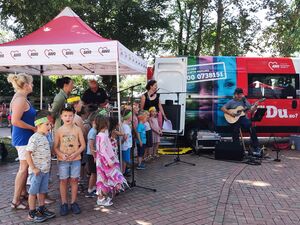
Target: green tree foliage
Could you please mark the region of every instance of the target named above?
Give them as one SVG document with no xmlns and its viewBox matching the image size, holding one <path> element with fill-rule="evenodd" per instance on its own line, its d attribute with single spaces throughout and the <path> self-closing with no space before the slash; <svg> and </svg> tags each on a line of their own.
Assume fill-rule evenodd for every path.
<svg viewBox="0 0 300 225">
<path fill-rule="evenodd" d="M 168 32 L 166 42 L 165 49 L 172 49 L 172 52 L 179 55 L 237 55 L 246 54 L 249 49 L 256 34 L 260 29 L 260 23 L 258 19 L 254 14 L 260 7 L 260 1 L 255 1 L 247 0 L 243 1 L 221 0 L 207 1 L 209 0 L 176 0 L 173 3 L 170 15 L 170 22 L 172 25 Z"/>
<path fill-rule="evenodd" d="M 267 1 L 265 7 L 268 8 L 267 20 L 271 22 L 270 26 L 265 29 L 263 35 L 260 40 L 265 44 L 261 48 L 266 49 L 273 55 L 288 56 L 292 56 L 296 53 L 300 53 L 300 0 L 295 0 L 290 3 L 285 0 L 271 0 Z"/>
<path fill-rule="evenodd" d="M 14 91 L 12 86 L 7 80 L 7 74 L 0 74 L 0 96 L 12 96 L 14 95 Z M 43 77 L 43 88 L 44 86 L 43 95 L 46 96 L 54 96 L 56 92 L 55 83 L 53 80 L 49 79 L 49 77 Z M 33 76 L 33 83 L 34 87 L 33 88 L 33 92 L 31 95 L 31 96 L 38 97 L 40 96 L 40 76 Z"/>
<path fill-rule="evenodd" d="M 13 28 L 18 37 L 25 35 L 32 32 L 51 20 L 66 6 L 70 7 L 90 26 L 97 32 L 107 38 L 118 40 L 128 48 L 135 51 L 142 51 L 152 49 L 151 43 L 159 29 L 165 29 L 168 25 L 167 21 L 163 14 L 166 8 L 166 0 L 78 0 L 13 0 L 15 1 L 0 0 L 0 6 L 1 10 L 0 14 L 4 19 L 15 18 L 18 25 Z"/>
</svg>

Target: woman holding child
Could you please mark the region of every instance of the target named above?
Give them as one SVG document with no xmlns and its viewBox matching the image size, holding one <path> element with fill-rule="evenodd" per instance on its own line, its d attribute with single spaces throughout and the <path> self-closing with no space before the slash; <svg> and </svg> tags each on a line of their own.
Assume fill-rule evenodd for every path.
<svg viewBox="0 0 300 225">
<path fill-rule="evenodd" d="M 159 99 L 159 94 L 157 94 L 158 87 L 157 86 L 157 81 L 155 80 L 149 80 L 146 86 L 146 88 L 147 92 L 142 95 L 141 100 L 141 110 L 146 110 L 148 111 L 150 107 L 154 106 L 155 107 L 158 114 L 158 119 L 160 127 L 162 127 L 162 122 L 163 122 L 162 118 L 164 118 L 164 120 L 167 120 L 167 118 L 164 111 Z"/>
<path fill-rule="evenodd" d="M 30 94 L 33 90 L 33 77 L 24 73 L 19 74 L 10 74 L 7 79 L 9 83 L 11 83 L 14 89 L 15 93 L 12 99 L 10 104 L 12 129 L 12 145 L 16 147 L 20 164 L 15 180 L 14 196 L 10 206 L 14 209 L 26 209 L 27 207 L 22 201 L 22 197 L 27 199 L 26 183 L 28 172 L 28 165 L 26 161 L 26 148 L 29 139 L 36 130 L 34 124 L 34 120 L 36 115 L 36 111 L 31 104 L 27 99 L 28 94 Z"/>
</svg>

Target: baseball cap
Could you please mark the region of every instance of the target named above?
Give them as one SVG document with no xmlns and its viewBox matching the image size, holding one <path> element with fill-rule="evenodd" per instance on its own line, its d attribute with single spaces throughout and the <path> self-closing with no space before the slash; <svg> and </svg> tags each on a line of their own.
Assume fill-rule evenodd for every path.
<svg viewBox="0 0 300 225">
<path fill-rule="evenodd" d="M 242 94 L 243 93 L 243 89 L 241 88 L 236 88 L 234 92 L 234 94 Z"/>
</svg>

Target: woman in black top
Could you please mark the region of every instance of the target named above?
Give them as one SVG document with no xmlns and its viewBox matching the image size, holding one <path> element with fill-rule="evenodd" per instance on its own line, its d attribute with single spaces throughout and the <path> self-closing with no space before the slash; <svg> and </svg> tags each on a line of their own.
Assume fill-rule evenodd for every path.
<svg viewBox="0 0 300 225">
<path fill-rule="evenodd" d="M 142 110 L 146 110 L 148 111 L 150 107 L 154 106 L 156 109 L 158 113 L 158 119 L 160 127 L 162 127 L 162 118 L 163 116 L 164 120 L 167 120 L 167 118 L 165 114 L 162 106 L 159 99 L 159 94 L 155 93 L 157 92 L 157 81 L 155 80 L 151 80 L 147 82 L 146 88 L 147 92 L 142 95 L 141 100 L 141 108 Z"/>
</svg>

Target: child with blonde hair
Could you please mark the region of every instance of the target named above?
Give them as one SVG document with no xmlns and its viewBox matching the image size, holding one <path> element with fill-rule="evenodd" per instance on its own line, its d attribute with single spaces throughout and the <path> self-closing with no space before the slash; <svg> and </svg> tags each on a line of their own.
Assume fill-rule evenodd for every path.
<svg viewBox="0 0 300 225">
<path fill-rule="evenodd" d="M 149 109 L 150 115 L 149 122 L 152 130 L 153 146 L 153 155 L 156 159 L 158 156 L 158 149 L 160 142 L 160 136 L 162 136 L 162 131 L 159 125 L 158 119 L 157 116 L 157 112 L 155 107 L 150 107 Z"/>
<path fill-rule="evenodd" d="M 146 142 L 146 130 L 145 123 L 147 120 L 147 116 L 145 112 L 146 111 L 141 111 L 138 116 L 138 120 L 139 120 L 136 130 L 137 132 L 136 136 L 137 135 L 136 139 L 138 156 L 138 163 L 137 168 L 138 170 L 142 170 L 145 169 L 145 166 L 143 162 L 142 163 L 145 152 Z"/>
</svg>

